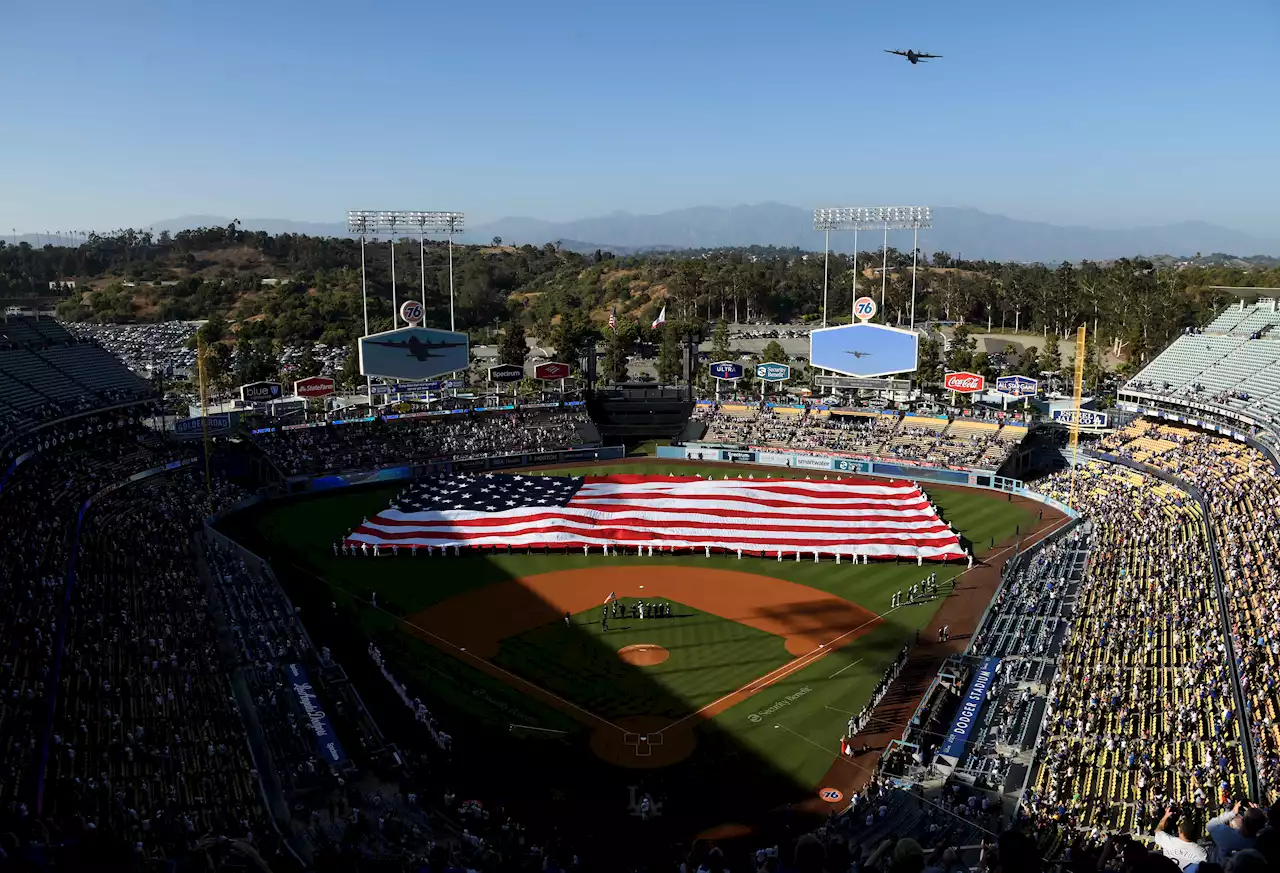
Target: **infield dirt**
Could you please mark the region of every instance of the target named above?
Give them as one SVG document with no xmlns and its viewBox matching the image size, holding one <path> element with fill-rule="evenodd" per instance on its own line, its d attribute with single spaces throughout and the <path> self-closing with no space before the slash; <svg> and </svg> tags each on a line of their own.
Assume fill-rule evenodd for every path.
<svg viewBox="0 0 1280 873">
<path fill-rule="evenodd" d="M 839 648 L 851 644 L 881 620 L 874 612 L 840 597 L 794 582 L 745 572 L 665 566 L 660 569 L 635 566 L 553 572 L 504 581 L 463 593 L 406 618 L 407 628 L 423 640 L 569 714 L 593 729 L 591 745 L 598 756 L 621 766 L 648 768 L 676 763 L 691 754 L 696 743 L 692 735 L 700 720 L 708 719 L 749 698 Z M 783 638 L 794 659 L 673 722 L 643 719 L 644 725 L 613 723 L 491 662 L 502 640 L 603 604 L 609 597 L 669 599 Z"/>
</svg>

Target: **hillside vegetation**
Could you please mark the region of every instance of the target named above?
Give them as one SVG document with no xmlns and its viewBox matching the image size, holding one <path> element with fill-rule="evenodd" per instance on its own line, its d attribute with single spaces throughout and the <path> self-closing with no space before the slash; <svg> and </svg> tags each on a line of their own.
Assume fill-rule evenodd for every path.
<svg viewBox="0 0 1280 873">
<path fill-rule="evenodd" d="M 232 335 L 266 341 L 347 344 L 363 332 L 360 243 L 356 240 L 244 231 L 235 224 L 153 236 L 132 230 L 92 237 L 78 248 L 0 244 L 0 299 L 62 294 L 57 311 L 66 320 L 122 321 L 216 318 Z M 617 256 L 607 252 L 575 253 L 553 245 L 512 247 L 496 239 L 488 246 L 453 246 L 456 324 L 481 339 L 514 320 L 557 349 L 579 348 L 586 340 L 605 338 L 608 316 L 615 312 L 626 342 L 660 342 L 648 325 L 665 305 L 671 330 L 707 332 L 716 320 L 775 323 L 821 319 L 824 267 L 823 256 L 792 249 L 759 248 Z M 1142 259 L 1049 266 L 957 260 L 942 252 L 920 257 L 915 296 L 916 318 L 1063 335 L 1084 321 L 1097 328 L 1099 340 L 1136 366 L 1184 329 L 1204 322 L 1214 311 L 1252 287 L 1280 286 L 1280 269 L 1248 266 L 1160 267 Z M 449 325 L 448 249 L 440 241 L 429 241 L 420 260 L 418 240 L 405 239 L 394 247 L 398 299 L 422 299 L 429 327 Z M 911 254 L 890 249 L 888 277 L 878 275 L 881 252 L 860 254 L 856 276 L 858 293 L 885 300 L 890 324 L 908 321 L 912 294 Z M 371 332 L 391 327 L 391 247 L 386 239 L 365 245 Z M 848 320 L 856 274 L 850 255 L 832 254 L 827 265 L 828 317 Z M 50 282 L 75 281 L 74 291 L 49 292 Z M 1213 291 L 1211 285 L 1241 286 L 1241 291 Z"/>
</svg>

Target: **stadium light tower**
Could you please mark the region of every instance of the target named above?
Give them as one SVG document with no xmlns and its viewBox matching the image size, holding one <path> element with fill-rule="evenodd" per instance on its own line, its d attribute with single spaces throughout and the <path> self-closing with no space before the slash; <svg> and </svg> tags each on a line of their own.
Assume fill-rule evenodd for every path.
<svg viewBox="0 0 1280 873">
<path fill-rule="evenodd" d="M 369 336 L 369 326 L 367 306 L 367 280 L 365 250 L 366 237 L 370 235 L 376 235 L 378 224 L 378 213 L 374 211 L 360 210 L 348 211 L 348 232 L 360 235 L 362 295 L 364 335 Z M 365 377 L 369 399 L 372 403 L 371 386 L 371 377 Z"/>
<path fill-rule="evenodd" d="M 380 217 L 381 223 L 385 224 L 389 231 L 391 262 L 391 284 L 393 329 L 398 328 L 398 307 L 394 253 L 397 226 L 403 213 L 391 211 L 382 213 Z"/>
<path fill-rule="evenodd" d="M 402 217 L 404 223 L 418 226 L 420 241 L 421 280 L 424 298 L 426 293 L 425 284 L 425 237 L 430 234 L 446 234 L 448 241 L 448 263 L 450 306 L 450 331 L 455 330 L 454 306 L 454 283 L 452 253 L 452 236 L 463 231 L 465 224 L 465 215 L 461 212 L 435 211 L 409 211 L 396 214 Z"/>
<path fill-rule="evenodd" d="M 828 269 L 830 232 L 852 230 L 854 234 L 854 279 L 852 297 L 857 300 L 857 234 L 860 229 L 884 227 L 884 240 L 882 254 L 882 296 L 880 305 L 882 317 L 887 325 L 886 293 L 887 289 L 887 243 L 889 230 L 910 229 L 914 230 L 912 281 L 911 324 L 914 329 L 916 282 L 916 253 L 919 229 L 931 227 L 931 208 L 926 206 L 897 206 L 893 207 L 845 207 L 819 208 L 814 210 L 814 229 L 825 232 L 824 258 L 823 325 L 827 322 Z"/>
</svg>

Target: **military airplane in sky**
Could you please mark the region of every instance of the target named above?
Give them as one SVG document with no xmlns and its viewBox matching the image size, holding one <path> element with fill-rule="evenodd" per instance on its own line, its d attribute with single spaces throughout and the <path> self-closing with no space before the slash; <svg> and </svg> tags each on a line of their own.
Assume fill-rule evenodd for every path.
<svg viewBox="0 0 1280 873">
<path fill-rule="evenodd" d="M 910 49 L 906 51 L 890 50 L 884 50 L 885 52 L 901 56 L 907 58 L 911 64 L 915 65 L 924 59 L 937 58 L 941 58 L 942 56 L 923 53 L 918 53 Z"/>
<path fill-rule="evenodd" d="M 424 361 L 431 357 L 448 357 L 444 354 L 434 354 L 431 350 L 465 346 L 465 342 L 434 342 L 428 341 L 424 342 L 411 335 L 407 341 L 381 341 L 367 340 L 368 344 L 390 347 L 407 349 L 409 355 L 420 361 Z"/>
<path fill-rule="evenodd" d="M 861 351 L 848 351 L 844 352 L 855 356 L 855 358 L 861 359 L 863 357 L 869 356 L 874 353 L 870 353 Z"/>
</svg>

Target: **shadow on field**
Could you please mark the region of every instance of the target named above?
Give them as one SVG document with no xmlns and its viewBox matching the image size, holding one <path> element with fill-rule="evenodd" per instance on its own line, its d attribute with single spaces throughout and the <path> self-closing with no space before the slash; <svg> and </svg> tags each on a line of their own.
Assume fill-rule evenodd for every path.
<svg viewBox="0 0 1280 873">
<path fill-rule="evenodd" d="M 632 666 L 617 657 L 618 640 L 644 634 L 671 652 L 721 644 L 673 640 L 668 647 L 661 636 L 676 629 L 711 627 L 719 622 L 677 608 L 675 616 L 641 621 L 628 617 L 611 624 L 609 635 L 582 613 L 566 624 L 563 610 L 521 586 L 486 556 L 333 558 L 314 544 L 286 542 L 266 535 L 259 520 L 278 503 L 227 518 L 220 528 L 269 562 L 301 616 L 316 647 L 329 647 L 387 736 L 397 744 L 418 792 L 436 805 L 447 790 L 507 808 L 543 833 L 559 828 L 575 840 L 597 841 L 581 850 L 587 857 L 613 857 L 621 845 L 629 858 L 667 863 L 671 844 L 725 823 L 744 823 L 757 830 L 748 840 L 756 847 L 811 828 L 812 822 L 783 808 L 790 803 L 813 800 L 815 785 L 800 785 L 716 722 L 698 719 L 697 747 L 688 759 L 660 768 L 622 767 L 603 760 L 592 751 L 590 737 L 610 724 L 644 716 L 674 721 L 691 714 L 691 705 L 659 681 L 651 668 Z M 367 653 L 371 639 L 395 677 L 420 699 L 454 740 L 451 759 L 438 750 L 426 730 L 413 719 Z M 411 587 L 420 573 L 422 587 L 470 581 L 427 612 L 393 592 L 390 576 Z M 776 607 L 764 613 L 795 629 L 793 633 L 832 634 L 822 610 L 798 603 L 794 610 Z M 790 676 L 776 683 L 756 698 L 766 706 L 804 683 Z M 324 578 L 342 561 L 346 578 L 359 579 L 346 594 L 330 589 Z M 896 655 L 898 645 L 867 645 L 864 658 L 889 661 Z M 677 678 L 719 668 L 713 663 L 670 668 L 665 675 Z M 637 804 L 644 792 L 653 796 L 659 815 L 642 822 Z M 348 526 L 359 519 L 337 519 L 316 541 L 341 537 Z M 769 671 L 769 659 L 737 662 L 748 666 L 747 681 Z M 341 737 L 348 752 L 359 758 L 362 744 L 359 737 Z M 661 574 L 663 559 L 618 559 L 620 565 L 647 560 Z M 551 553 L 542 572 L 555 572 L 561 559 Z M 811 738 L 834 751 L 837 736 Z M 911 713 L 892 709 L 892 720 L 905 724 Z M 864 699 L 848 700 L 851 714 L 865 703 Z M 299 501 L 325 500 L 332 495 L 295 498 Z M 485 595 L 500 585 L 502 598 Z M 379 774 L 388 781 L 397 779 L 393 771 Z M 811 678 L 804 682 L 829 682 L 837 678 Z M 349 561 L 361 570 L 354 578 Z"/>
</svg>

